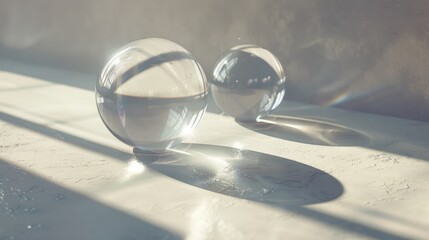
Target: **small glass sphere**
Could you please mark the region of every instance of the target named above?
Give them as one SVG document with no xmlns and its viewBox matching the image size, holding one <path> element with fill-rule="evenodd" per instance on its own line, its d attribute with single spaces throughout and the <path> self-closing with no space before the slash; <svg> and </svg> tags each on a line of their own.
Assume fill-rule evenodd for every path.
<svg viewBox="0 0 429 240">
<path fill-rule="evenodd" d="M 119 49 L 103 68 L 96 85 L 96 101 L 99 114 L 104 123 L 113 135 L 126 144 L 137 147 L 141 150 L 151 152 L 162 152 L 178 144 L 194 129 L 201 119 L 205 111 L 207 104 L 208 84 L 204 73 L 200 65 L 187 50 L 175 43 L 164 39 L 150 38 L 132 42 Z"/>
<path fill-rule="evenodd" d="M 284 96 L 286 79 L 281 65 L 279 61 L 272 53 L 265 49 L 252 45 L 241 45 L 233 48 L 218 61 L 213 71 L 213 78 L 211 81 L 211 92 L 216 104 L 220 109 L 240 122 L 254 122 L 266 116 L 272 111 L 279 106 Z"/>
</svg>

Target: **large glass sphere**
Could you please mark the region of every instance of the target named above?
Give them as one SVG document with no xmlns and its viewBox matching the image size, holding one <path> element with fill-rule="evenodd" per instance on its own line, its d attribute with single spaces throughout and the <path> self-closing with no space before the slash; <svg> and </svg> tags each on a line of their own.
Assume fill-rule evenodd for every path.
<svg viewBox="0 0 429 240">
<path fill-rule="evenodd" d="M 113 135 L 126 144 L 136 147 L 144 151 L 155 152 L 161 152 L 181 142 L 198 124 L 206 109 L 208 88 L 207 81 L 201 66 L 187 50 L 175 43 L 164 39 L 150 38 L 132 42 L 119 49 L 103 68 L 96 85 L 96 101 L 99 113 L 104 123 Z"/>
<path fill-rule="evenodd" d="M 252 45 L 241 45 L 233 48 L 218 61 L 213 71 L 213 77 L 211 81 L 211 92 L 217 106 L 224 112 L 242 122 L 254 122 L 258 119 L 266 116 L 280 104 L 283 98 L 285 91 L 285 83 L 286 79 L 281 65 L 279 61 L 272 53 L 265 49 Z"/>
</svg>

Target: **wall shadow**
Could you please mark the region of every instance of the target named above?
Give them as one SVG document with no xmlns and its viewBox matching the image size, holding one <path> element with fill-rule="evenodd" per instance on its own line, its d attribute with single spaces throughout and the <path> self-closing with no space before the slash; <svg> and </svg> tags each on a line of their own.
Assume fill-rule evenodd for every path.
<svg viewBox="0 0 429 240">
<path fill-rule="evenodd" d="M 368 146 L 371 142 L 371 138 L 363 132 L 337 124 L 315 119 L 289 116 L 272 115 L 264 118 L 255 123 L 246 123 L 235 121 L 242 126 L 259 133 L 273 137 L 291 141 L 317 145 L 332 146 Z"/>
<path fill-rule="evenodd" d="M 0 159 L 0 239 L 98 239 L 102 240 L 109 239 L 181 239 L 182 237 L 160 227 L 91 199 L 83 195 L 60 186 L 16 167 Z"/>
<path fill-rule="evenodd" d="M 86 90 L 90 91 L 94 91 L 96 82 L 98 76 L 94 75 L 85 74 L 68 70 L 60 69 L 49 67 L 42 65 L 38 65 L 38 63 L 32 62 L 31 63 L 19 61 L 13 61 L 0 58 L 0 71 L 4 71 L 35 78 L 50 82 L 54 84 L 59 84 Z"/>
<path fill-rule="evenodd" d="M 0 120 L 4 121 L 19 127 L 28 129 L 43 135 L 47 137 L 59 139 L 69 144 L 77 146 L 94 152 L 101 153 L 108 156 L 114 157 L 118 160 L 124 161 L 128 160 L 130 154 L 126 152 L 115 149 L 80 137 L 58 130 L 52 129 L 41 124 L 36 123 L 20 118 L 16 117 L 0 111 Z"/>
</svg>

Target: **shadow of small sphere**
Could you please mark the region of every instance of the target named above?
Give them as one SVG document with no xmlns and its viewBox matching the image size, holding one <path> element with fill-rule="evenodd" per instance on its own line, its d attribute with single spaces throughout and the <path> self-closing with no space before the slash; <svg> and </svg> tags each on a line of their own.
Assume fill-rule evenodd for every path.
<svg viewBox="0 0 429 240">
<path fill-rule="evenodd" d="M 320 120 L 305 118 L 286 116 L 268 116 L 254 123 L 248 123 L 236 121 L 237 123 L 246 128 L 262 134 L 281 139 L 308 144 L 330 146 L 368 146 L 371 142 L 371 138 L 366 134 L 360 131 L 356 130 L 340 125 L 327 122 Z"/>
<path fill-rule="evenodd" d="M 343 192 L 343 185 L 331 175 L 316 168 L 291 160 L 275 156 L 248 150 L 243 150 L 227 147 L 199 144 L 193 144 L 184 151 L 176 150 L 174 154 L 170 154 L 159 156 L 142 154 L 138 149 L 134 149 L 135 156 L 148 167 L 174 179 L 210 191 L 244 199 L 265 203 L 279 207 L 298 206 L 330 201 L 339 197 Z"/>
</svg>

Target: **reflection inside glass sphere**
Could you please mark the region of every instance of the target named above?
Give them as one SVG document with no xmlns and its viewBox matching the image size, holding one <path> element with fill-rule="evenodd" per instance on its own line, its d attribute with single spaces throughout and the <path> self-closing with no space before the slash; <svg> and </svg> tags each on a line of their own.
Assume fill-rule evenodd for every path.
<svg viewBox="0 0 429 240">
<path fill-rule="evenodd" d="M 145 151 L 163 151 L 181 142 L 196 126 L 204 114 L 207 103 L 208 86 L 204 73 L 201 67 L 191 54 L 182 47 L 168 40 L 151 38 L 136 41 L 128 44 L 120 49 L 105 66 L 96 84 L 96 100 L 99 113 L 104 123 L 113 135 L 125 143 L 139 148 Z"/>
<path fill-rule="evenodd" d="M 253 122 L 266 116 L 279 105 L 283 98 L 285 93 L 285 85 L 286 79 L 281 65 L 277 58 L 268 50 L 252 45 L 236 46 L 218 61 L 213 71 L 213 78 L 211 81 L 211 92 L 217 106 L 226 113 L 236 118 L 236 120 L 244 122 Z"/>
</svg>

